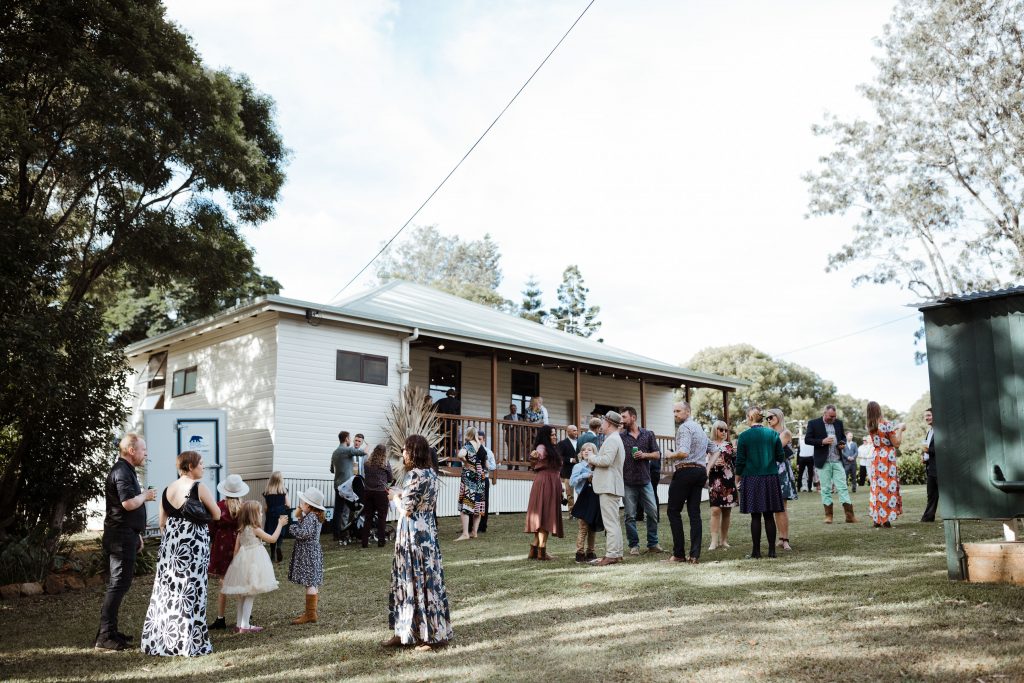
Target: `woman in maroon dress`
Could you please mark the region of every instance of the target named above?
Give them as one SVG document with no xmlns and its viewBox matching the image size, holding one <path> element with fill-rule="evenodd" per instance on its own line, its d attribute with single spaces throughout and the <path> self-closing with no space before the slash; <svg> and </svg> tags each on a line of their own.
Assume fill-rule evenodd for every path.
<svg viewBox="0 0 1024 683">
<path fill-rule="evenodd" d="M 538 431 L 534 449 L 531 455 L 535 477 L 531 488 L 526 515 L 525 532 L 534 534 L 534 541 L 531 545 L 528 559 L 548 560 L 555 559 L 547 553 L 546 546 L 549 535 L 563 536 L 561 511 L 562 487 L 560 476 L 561 460 L 555 448 L 555 434 L 551 425 L 544 425 Z"/>
</svg>

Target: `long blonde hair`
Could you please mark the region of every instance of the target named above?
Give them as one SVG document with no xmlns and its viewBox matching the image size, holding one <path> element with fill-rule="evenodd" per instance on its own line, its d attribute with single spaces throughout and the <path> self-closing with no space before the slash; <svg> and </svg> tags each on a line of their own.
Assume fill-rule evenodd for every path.
<svg viewBox="0 0 1024 683">
<path fill-rule="evenodd" d="M 274 471 L 269 479 L 264 492 L 266 494 L 279 494 L 288 493 L 283 482 L 283 475 L 281 471 Z"/>
<path fill-rule="evenodd" d="M 242 503 L 240 511 L 237 516 L 238 530 L 240 531 L 250 526 L 253 527 L 262 528 L 263 524 L 263 508 L 261 504 L 255 501 L 246 501 Z"/>
<path fill-rule="evenodd" d="M 225 500 L 228 513 L 232 519 L 237 519 L 243 506 L 243 499 L 234 497 L 226 497 Z"/>
</svg>

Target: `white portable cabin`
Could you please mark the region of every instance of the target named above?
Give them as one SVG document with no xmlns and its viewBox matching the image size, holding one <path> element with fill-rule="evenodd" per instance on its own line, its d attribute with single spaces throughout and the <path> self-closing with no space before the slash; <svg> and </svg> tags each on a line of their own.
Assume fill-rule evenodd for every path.
<svg viewBox="0 0 1024 683">
<path fill-rule="evenodd" d="M 730 391 L 746 385 L 746 381 L 691 371 L 578 337 L 417 284 L 395 281 L 329 306 L 269 295 L 130 346 L 125 350 L 135 371 L 132 427 L 141 428 L 143 410 L 217 409 L 227 411 L 226 461 L 220 475 L 239 474 L 251 486 L 250 498 L 259 499 L 270 473 L 280 469 L 292 494 L 311 486 L 322 488 L 329 504 L 333 499 L 330 457 L 341 430 L 365 435 L 367 449 L 384 440 L 385 416 L 408 382 L 428 389 L 436 400 L 453 387 L 461 399 L 461 415 L 444 417 L 453 434 L 470 425 L 488 429 L 490 445 L 499 455 L 498 479 L 509 479 L 508 486 L 492 488 L 492 512 L 524 511 L 531 474 L 522 467 L 522 457 L 508 437 L 518 425 L 502 420 L 512 402 L 523 407 L 533 395 L 543 396 L 551 421 L 563 436 L 565 424 L 584 422 L 592 412 L 629 405 L 637 407 L 641 424 L 657 433 L 664 452 L 672 444 L 674 389 L 708 387 L 723 391 L 723 411 Z M 438 513 L 455 515 L 456 484 L 443 486 Z"/>
</svg>

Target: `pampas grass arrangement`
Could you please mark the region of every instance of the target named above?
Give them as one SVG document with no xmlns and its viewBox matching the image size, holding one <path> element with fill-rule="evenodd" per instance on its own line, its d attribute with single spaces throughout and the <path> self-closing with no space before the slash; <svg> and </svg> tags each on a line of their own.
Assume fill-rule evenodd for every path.
<svg viewBox="0 0 1024 683">
<path fill-rule="evenodd" d="M 401 392 L 398 402 L 393 403 L 389 411 L 385 428 L 386 442 L 389 458 L 396 481 L 400 484 L 404 481 L 405 468 L 402 456 L 402 450 L 408 437 L 415 434 L 423 435 L 431 448 L 436 448 L 441 442 L 440 424 L 436 409 L 428 400 L 428 394 L 422 387 L 409 385 Z"/>
</svg>

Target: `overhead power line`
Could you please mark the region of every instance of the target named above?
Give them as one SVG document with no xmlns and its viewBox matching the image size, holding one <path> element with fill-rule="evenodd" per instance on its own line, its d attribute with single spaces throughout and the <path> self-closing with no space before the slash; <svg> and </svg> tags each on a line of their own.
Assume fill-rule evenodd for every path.
<svg viewBox="0 0 1024 683">
<path fill-rule="evenodd" d="M 907 315 L 852 332 L 833 338 L 825 340 L 789 351 L 779 354 L 775 354 L 775 358 L 784 356 L 831 343 L 854 336 L 907 319 L 918 316 L 920 313 L 915 313 Z"/>
<path fill-rule="evenodd" d="M 329 301 L 335 300 L 366 271 L 366 269 L 384 253 L 451 177 L 501 118 L 558 48 L 577 24 L 583 17 L 596 0 L 591 0 L 577 18 L 504 107 L 453 168 L 399 229 L 384 245 Z"/>
</svg>

